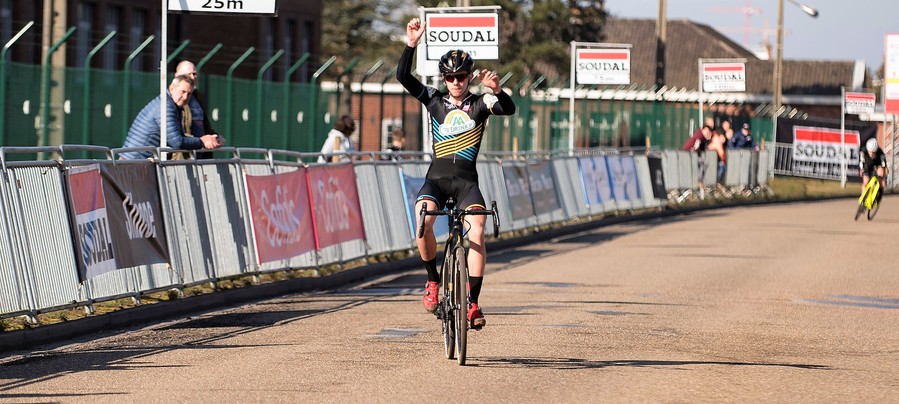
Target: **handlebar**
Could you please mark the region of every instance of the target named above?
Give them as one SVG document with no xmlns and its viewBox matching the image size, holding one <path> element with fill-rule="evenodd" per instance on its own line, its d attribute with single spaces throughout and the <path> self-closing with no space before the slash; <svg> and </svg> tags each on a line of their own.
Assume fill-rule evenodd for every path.
<svg viewBox="0 0 899 404">
<path fill-rule="evenodd" d="M 492 216 L 494 226 L 494 238 L 498 237 L 500 227 L 497 207 L 495 201 L 492 201 L 491 210 L 481 209 L 471 209 L 461 210 L 457 209 L 447 210 L 427 210 L 425 204 L 420 211 L 420 217 L 417 237 L 422 238 L 424 234 L 424 222 L 426 216 L 454 216 L 458 215 L 459 219 L 465 216 L 472 215 Z"/>
</svg>

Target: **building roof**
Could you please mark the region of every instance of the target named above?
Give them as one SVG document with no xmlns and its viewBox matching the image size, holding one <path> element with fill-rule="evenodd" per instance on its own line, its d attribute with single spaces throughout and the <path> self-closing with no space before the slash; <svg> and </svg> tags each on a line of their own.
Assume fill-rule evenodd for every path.
<svg viewBox="0 0 899 404">
<path fill-rule="evenodd" d="M 665 86 L 696 90 L 698 86 L 698 58 L 717 59 L 741 58 L 746 60 L 747 82 L 747 93 L 768 94 L 773 93 L 773 60 L 764 60 L 707 25 L 685 20 L 669 20 L 666 45 Z M 849 88 L 858 87 L 863 84 L 856 72 L 856 61 L 835 61 L 783 60 L 783 93 L 798 95 L 839 95 L 841 85 Z M 656 21 L 652 19 L 625 19 L 609 17 L 603 29 L 606 43 L 631 44 L 631 84 L 649 86 L 655 84 L 656 48 Z"/>
</svg>

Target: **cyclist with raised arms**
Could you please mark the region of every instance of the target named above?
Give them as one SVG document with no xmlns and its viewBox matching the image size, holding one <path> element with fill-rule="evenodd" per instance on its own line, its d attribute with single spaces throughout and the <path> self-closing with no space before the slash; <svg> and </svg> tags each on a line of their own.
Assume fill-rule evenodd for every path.
<svg viewBox="0 0 899 404">
<path fill-rule="evenodd" d="M 885 187 L 885 181 L 884 177 L 886 172 L 887 162 L 884 152 L 879 147 L 876 137 L 869 138 L 865 145 L 865 150 L 859 151 L 859 163 L 860 173 L 863 179 L 862 184 L 862 192 L 870 179 L 872 174 L 877 176 L 880 182 L 880 190 L 877 196 L 879 202 Z"/>
<path fill-rule="evenodd" d="M 467 52 L 460 50 L 449 51 L 439 60 L 439 69 L 447 88 L 446 92 L 424 85 L 412 75 L 413 54 L 426 29 L 419 18 L 412 18 L 407 25 L 408 42 L 398 64 L 396 77 L 406 90 L 427 107 L 433 139 L 433 159 L 428 170 L 425 181 L 416 199 L 415 212 L 419 212 L 425 205 L 427 210 L 441 210 L 448 197 L 452 196 L 460 209 L 486 209 L 485 201 L 479 189 L 476 163 L 487 119 L 491 115 L 513 115 L 517 107 L 511 97 L 503 91 L 495 71 L 474 72 L 474 59 Z M 469 249 L 467 258 L 469 270 L 471 307 L 467 311 L 471 328 L 481 328 L 487 323 L 478 304 L 486 261 L 484 238 L 485 216 L 468 216 L 464 219 L 468 227 Z M 436 259 L 436 240 L 433 229 L 436 216 L 426 216 L 424 226 L 424 237 L 417 239 L 417 245 L 427 271 L 428 279 L 422 301 L 427 311 L 435 312 L 438 302 L 438 286 L 440 279 Z M 476 76 L 493 94 L 472 94 L 469 90 L 470 81 Z"/>
</svg>

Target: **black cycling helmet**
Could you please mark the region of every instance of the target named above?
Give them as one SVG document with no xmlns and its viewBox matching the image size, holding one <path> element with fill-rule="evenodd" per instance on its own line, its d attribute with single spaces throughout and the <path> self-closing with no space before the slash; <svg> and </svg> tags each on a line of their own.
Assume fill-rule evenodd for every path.
<svg viewBox="0 0 899 404">
<path fill-rule="evenodd" d="M 472 72 L 474 64 L 474 61 L 470 54 L 462 50 L 451 50 L 442 56 L 439 62 L 439 69 L 441 74 L 446 74 L 460 72 Z"/>
</svg>

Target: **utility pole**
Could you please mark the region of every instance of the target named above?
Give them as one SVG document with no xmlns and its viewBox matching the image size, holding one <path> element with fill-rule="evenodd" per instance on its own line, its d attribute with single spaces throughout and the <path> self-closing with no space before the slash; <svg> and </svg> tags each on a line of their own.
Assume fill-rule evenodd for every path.
<svg viewBox="0 0 899 404">
<path fill-rule="evenodd" d="M 52 56 L 50 66 L 50 109 L 49 116 L 41 116 L 41 120 L 49 120 L 46 126 L 48 133 L 40 133 L 40 123 L 36 122 L 38 130 L 37 145 L 44 146 L 44 139 L 47 139 L 47 145 L 61 145 L 64 141 L 64 117 L 63 106 L 65 94 L 65 81 L 66 47 L 64 43 Z M 43 4 L 42 61 L 46 60 L 47 53 L 54 42 L 61 37 L 66 30 L 67 14 L 67 0 L 43 0 Z M 42 90 L 40 94 L 46 94 Z"/>
<path fill-rule="evenodd" d="M 667 32 L 666 0 L 659 0 L 659 7 L 657 25 L 657 40 L 655 85 L 657 89 L 661 89 L 665 84 L 665 68 L 666 54 Z"/>
</svg>

